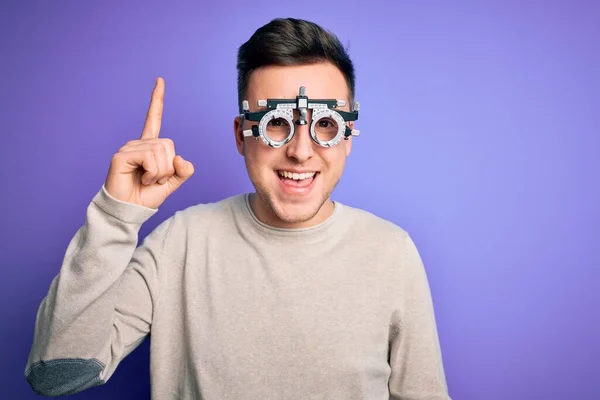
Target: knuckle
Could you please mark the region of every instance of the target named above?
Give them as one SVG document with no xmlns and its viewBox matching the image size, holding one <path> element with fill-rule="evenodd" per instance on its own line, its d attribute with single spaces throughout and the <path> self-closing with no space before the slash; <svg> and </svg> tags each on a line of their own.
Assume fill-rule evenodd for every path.
<svg viewBox="0 0 600 400">
<path fill-rule="evenodd" d="M 161 138 L 161 143 L 164 147 L 164 148 L 168 155 L 174 153 L 175 145 L 173 140 L 169 138 Z"/>
<path fill-rule="evenodd" d="M 149 146 L 151 146 L 151 150 L 156 154 L 159 154 L 164 151 L 164 147 L 159 143 L 153 143 Z"/>
<path fill-rule="evenodd" d="M 123 152 L 128 150 L 136 144 L 137 144 L 137 141 L 131 140 L 129 140 L 123 145 L 119 148 L 119 152 Z"/>
<path fill-rule="evenodd" d="M 153 161 L 154 157 L 154 151 L 151 149 L 147 149 L 149 150 L 143 150 L 143 157 L 147 160 L 151 162 Z"/>
</svg>

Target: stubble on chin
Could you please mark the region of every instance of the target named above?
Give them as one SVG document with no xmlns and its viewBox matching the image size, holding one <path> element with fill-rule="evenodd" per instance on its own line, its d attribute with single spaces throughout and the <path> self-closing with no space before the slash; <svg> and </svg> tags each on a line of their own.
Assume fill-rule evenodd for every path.
<svg viewBox="0 0 600 400">
<path fill-rule="evenodd" d="M 277 220 L 287 224 L 297 224 L 306 222 L 314 218 L 322 208 L 326 200 L 327 199 L 320 198 L 318 202 L 312 202 L 309 204 L 293 204 L 285 205 L 277 199 L 274 193 L 270 192 L 258 191 L 257 192 L 268 213 Z"/>
<path fill-rule="evenodd" d="M 302 224 L 314 219 L 328 204 L 332 191 L 321 192 L 317 198 L 309 202 L 304 202 L 285 204 L 277 198 L 277 194 L 272 191 L 255 187 L 260 201 L 266 209 L 265 211 L 270 214 L 269 218 L 274 218 L 278 222 L 282 222 L 288 224 Z"/>
<path fill-rule="evenodd" d="M 254 210 L 258 217 L 268 221 L 262 221 L 268 224 L 301 224 L 309 221 L 316 217 L 329 200 L 332 193 L 339 182 L 339 178 L 334 182 L 330 190 L 326 190 L 328 185 L 323 181 L 320 190 L 318 198 L 309 202 L 290 203 L 286 204 L 277 197 L 277 189 L 270 186 L 268 181 L 268 177 L 260 176 L 261 172 L 257 170 L 252 170 L 248 164 L 248 160 L 246 160 L 250 179 L 252 182 L 257 196 L 254 196 L 254 207 L 261 210 Z"/>
</svg>

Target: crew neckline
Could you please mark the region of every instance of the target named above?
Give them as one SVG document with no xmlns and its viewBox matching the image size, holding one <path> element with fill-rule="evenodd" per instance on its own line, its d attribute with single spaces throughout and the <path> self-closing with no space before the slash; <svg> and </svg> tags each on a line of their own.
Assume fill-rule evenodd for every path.
<svg viewBox="0 0 600 400">
<path fill-rule="evenodd" d="M 286 228 L 276 227 L 265 223 L 258 219 L 250 204 L 250 197 L 251 193 L 245 193 L 243 196 L 244 209 L 249 221 L 254 228 L 267 235 L 272 236 L 277 236 L 287 238 L 312 237 L 329 229 L 339 219 L 343 209 L 343 204 L 333 200 L 334 206 L 333 212 L 323 221 L 315 225 L 299 228 Z"/>
</svg>

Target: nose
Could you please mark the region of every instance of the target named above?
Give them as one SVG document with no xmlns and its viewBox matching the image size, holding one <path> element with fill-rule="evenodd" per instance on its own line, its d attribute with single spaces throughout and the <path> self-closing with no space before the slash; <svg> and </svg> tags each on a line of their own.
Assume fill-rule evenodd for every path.
<svg viewBox="0 0 600 400">
<path fill-rule="evenodd" d="M 304 125 L 294 124 L 295 132 L 291 141 L 286 146 L 286 153 L 288 157 L 299 163 L 303 163 L 313 157 L 314 151 L 314 143 L 310 137 L 309 126 L 308 124 Z"/>
</svg>

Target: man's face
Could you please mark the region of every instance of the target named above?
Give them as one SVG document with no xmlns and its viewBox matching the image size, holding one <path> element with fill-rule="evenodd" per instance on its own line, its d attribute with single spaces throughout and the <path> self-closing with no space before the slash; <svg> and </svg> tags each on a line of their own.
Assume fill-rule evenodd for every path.
<svg viewBox="0 0 600 400">
<path fill-rule="evenodd" d="M 352 140 L 342 140 L 334 147 L 324 148 L 313 142 L 310 136 L 309 126 L 312 112 L 308 111 L 308 125 L 295 125 L 295 133 L 293 139 L 283 147 L 273 148 L 258 140 L 243 137 L 240 117 L 236 117 L 234 124 L 237 148 L 240 154 L 244 156 L 248 173 L 258 195 L 251 198 L 251 204 L 254 212 L 261 221 L 274 226 L 290 228 L 306 227 L 320 223 L 330 215 L 333 209 L 330 195 L 342 176 L 346 158 L 350 153 Z M 250 78 L 246 96 L 252 112 L 259 110 L 257 103 L 258 99 L 283 98 L 295 99 L 301 86 L 305 87 L 309 99 L 342 99 L 346 101 L 346 106 L 339 109 L 349 111 L 348 87 L 343 75 L 335 66 L 328 62 L 301 66 L 269 66 L 254 71 Z M 284 171 L 291 172 L 315 172 L 314 177 L 303 180 L 288 179 L 281 176 Z M 246 121 L 242 129 L 249 129 L 255 122 Z"/>
</svg>

